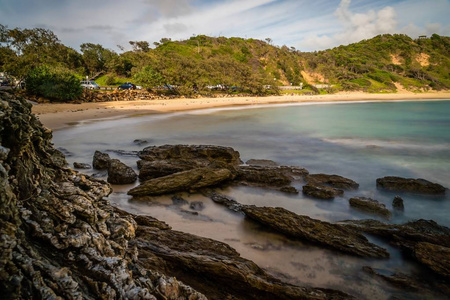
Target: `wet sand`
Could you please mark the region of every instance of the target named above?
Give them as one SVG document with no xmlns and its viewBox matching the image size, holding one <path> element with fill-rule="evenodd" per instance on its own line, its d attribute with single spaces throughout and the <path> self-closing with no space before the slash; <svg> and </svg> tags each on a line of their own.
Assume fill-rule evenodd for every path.
<svg viewBox="0 0 450 300">
<path fill-rule="evenodd" d="M 329 95 L 315 95 L 311 96 L 301 95 L 291 95 L 260 97 L 235 97 L 213 98 L 203 98 L 189 99 L 185 98 L 165 100 L 149 100 L 123 101 L 92 103 L 72 104 L 61 103 L 55 104 L 37 104 L 33 106 L 33 111 L 39 118 L 44 125 L 54 130 L 60 129 L 80 121 L 98 119 L 112 118 L 130 116 L 140 114 L 162 113 L 180 111 L 247 105 L 259 105 L 293 103 L 309 103 L 359 101 L 425 100 L 426 99 L 450 99 L 450 91 L 440 92 L 414 93 L 409 92 L 378 94 L 373 94 L 358 92 L 341 93 Z"/>
</svg>

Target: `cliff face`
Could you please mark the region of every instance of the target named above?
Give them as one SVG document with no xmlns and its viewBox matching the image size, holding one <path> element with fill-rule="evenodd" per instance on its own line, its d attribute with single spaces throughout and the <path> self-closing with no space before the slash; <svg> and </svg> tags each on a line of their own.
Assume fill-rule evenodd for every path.
<svg viewBox="0 0 450 300">
<path fill-rule="evenodd" d="M 111 192 L 109 185 L 104 182 L 85 176 L 65 167 L 66 163 L 63 155 L 51 146 L 51 131 L 43 127 L 30 111 L 31 105 L 6 93 L 0 92 L 0 241 L 0 289 L 3 299 L 59 298 L 74 299 L 88 298 L 97 299 L 150 299 L 166 297 L 170 294 L 176 298 L 185 296 L 194 299 L 204 298 L 204 296 L 177 281 L 139 266 L 136 247 L 128 247 L 129 241 L 135 238 L 137 225 L 132 216 L 119 216 L 104 198 Z"/>
</svg>

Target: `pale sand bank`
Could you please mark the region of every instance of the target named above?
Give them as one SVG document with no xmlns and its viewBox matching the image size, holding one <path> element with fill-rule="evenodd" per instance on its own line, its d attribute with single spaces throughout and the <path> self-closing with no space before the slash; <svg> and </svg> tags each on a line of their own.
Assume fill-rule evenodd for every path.
<svg viewBox="0 0 450 300">
<path fill-rule="evenodd" d="M 308 103 L 358 101 L 373 101 L 412 100 L 439 99 L 450 99 L 450 92 L 409 93 L 375 94 L 353 92 L 351 93 L 341 93 L 329 95 L 299 96 L 284 95 L 282 96 L 258 97 L 238 97 L 183 99 L 123 101 L 94 103 L 72 104 L 38 104 L 33 106 L 33 111 L 39 118 L 44 125 L 54 130 L 62 128 L 81 121 L 136 115 L 140 114 L 161 113 L 223 107 L 231 106 L 250 105 L 282 104 L 287 103 Z"/>
</svg>

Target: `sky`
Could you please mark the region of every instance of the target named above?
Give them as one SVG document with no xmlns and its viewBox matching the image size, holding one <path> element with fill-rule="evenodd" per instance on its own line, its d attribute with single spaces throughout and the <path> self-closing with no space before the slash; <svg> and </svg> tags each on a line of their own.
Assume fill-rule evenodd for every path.
<svg viewBox="0 0 450 300">
<path fill-rule="evenodd" d="M 433 33 L 450 37 L 450 0 L 255 0 L 89 0 L 0 0 L 0 24 L 5 25 L 9 28 L 43 28 L 52 30 L 64 44 L 78 51 L 82 43 L 102 44 L 105 48 L 120 52 L 118 44 L 127 50 L 131 48 L 129 41 L 147 41 L 152 45 L 164 38 L 175 40 L 183 40 L 198 35 L 252 38 L 263 40 L 270 38 L 274 45 L 293 47 L 302 51 L 316 51 L 356 42 L 386 33 L 404 33 L 415 39 L 420 35 L 429 36 Z"/>
</svg>

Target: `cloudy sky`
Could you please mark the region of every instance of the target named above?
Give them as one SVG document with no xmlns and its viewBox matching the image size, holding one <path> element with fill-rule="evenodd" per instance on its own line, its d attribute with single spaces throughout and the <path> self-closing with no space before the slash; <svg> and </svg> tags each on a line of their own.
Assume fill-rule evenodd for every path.
<svg viewBox="0 0 450 300">
<path fill-rule="evenodd" d="M 147 41 L 151 44 L 165 37 L 174 40 L 186 39 L 194 35 L 204 34 L 210 36 L 219 36 L 264 39 L 271 38 L 275 45 L 286 45 L 304 51 L 311 51 L 325 49 L 366 39 L 382 33 L 404 33 L 414 38 L 420 35 L 429 35 L 433 33 L 450 36 L 450 0 L 281 0 L 112 0 L 0 0 L 0 23 L 11 28 L 32 28 L 39 27 L 52 30 L 64 44 L 79 50 L 79 45 L 86 42 L 101 44 L 106 47 L 120 52 L 117 45 L 130 49 L 129 41 Z"/>
</svg>

